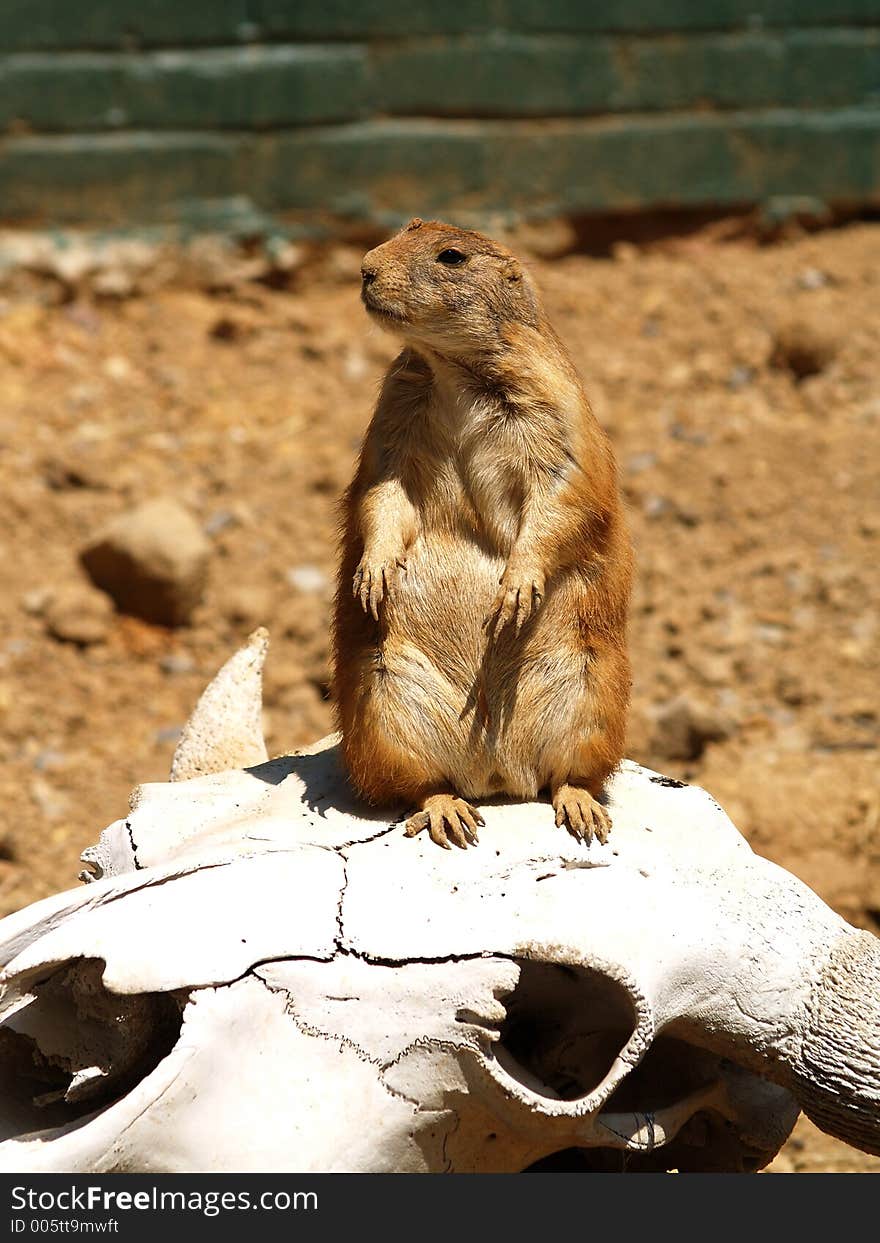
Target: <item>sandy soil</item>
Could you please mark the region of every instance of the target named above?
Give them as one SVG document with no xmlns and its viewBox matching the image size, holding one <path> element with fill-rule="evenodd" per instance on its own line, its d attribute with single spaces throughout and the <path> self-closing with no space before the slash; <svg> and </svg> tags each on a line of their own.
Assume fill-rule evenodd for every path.
<svg viewBox="0 0 880 1243">
<path fill-rule="evenodd" d="M 270 751 L 288 750 L 328 732 L 327 629 L 335 542 L 333 505 L 348 479 L 380 375 L 395 345 L 367 323 L 357 300 L 360 248 L 340 246 L 306 262 L 283 289 L 247 281 L 220 293 L 176 286 L 124 300 L 56 299 L 43 285 L 0 299 L 0 795 L 4 810 L 0 857 L 0 911 L 6 912 L 74 882 L 78 852 L 123 811 L 135 783 L 165 778 L 178 731 L 205 683 L 250 628 L 265 621 L 274 635 L 266 681 L 266 723 Z M 616 245 L 607 257 L 569 256 L 532 265 L 619 455 L 640 567 L 631 624 L 635 681 L 629 753 L 638 759 L 709 787 L 757 850 L 793 870 L 855 924 L 880 930 L 880 791 L 877 784 L 880 545 L 877 439 L 880 422 L 880 225 L 858 224 L 765 247 L 709 229 L 657 246 Z M 117 615 L 101 642 L 83 645 L 53 639 L 45 619 L 50 594 L 82 580 L 77 552 L 105 521 L 138 500 L 168 494 L 187 504 L 210 536 L 213 550 L 208 590 L 191 626 L 173 632 Z M 657 712 L 682 693 L 726 735 L 689 760 L 674 760 Z M 802 1123 L 774 1169 L 880 1169 L 880 1161 L 852 1152 Z M 792 333 L 819 370 L 805 379 L 771 362 L 780 333 L 790 363 Z"/>
</svg>

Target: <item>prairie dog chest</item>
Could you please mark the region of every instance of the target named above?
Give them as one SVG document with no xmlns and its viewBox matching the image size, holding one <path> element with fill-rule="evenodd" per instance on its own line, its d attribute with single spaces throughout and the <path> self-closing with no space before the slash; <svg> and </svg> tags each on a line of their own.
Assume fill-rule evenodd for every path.
<svg viewBox="0 0 880 1243">
<path fill-rule="evenodd" d="M 507 554 L 518 533 L 530 472 L 529 452 L 517 420 L 504 416 L 495 403 L 472 398 L 465 392 L 455 399 L 454 406 L 438 411 L 446 431 L 438 477 L 446 480 L 445 493 L 451 503 L 469 513 L 471 527 L 475 526 L 503 555 Z"/>
</svg>

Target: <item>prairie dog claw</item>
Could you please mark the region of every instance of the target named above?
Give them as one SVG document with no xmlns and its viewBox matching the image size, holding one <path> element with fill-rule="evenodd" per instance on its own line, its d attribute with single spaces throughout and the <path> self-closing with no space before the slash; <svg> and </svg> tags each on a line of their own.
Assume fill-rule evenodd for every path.
<svg viewBox="0 0 880 1243">
<path fill-rule="evenodd" d="M 450 840 L 461 849 L 478 844 L 477 828 L 485 823 L 481 814 L 466 801 L 451 794 L 437 794 L 424 799 L 421 810 L 413 814 L 406 822 L 405 835 L 412 838 L 427 827 L 431 841 L 445 849 L 451 849 Z"/>
<path fill-rule="evenodd" d="M 553 795 L 552 801 L 555 812 L 555 822 L 557 826 L 565 826 L 571 835 L 577 840 L 589 843 L 594 836 L 602 843 L 606 843 L 611 827 L 611 819 L 604 807 L 594 799 L 590 793 L 582 788 L 566 784 L 559 787 Z"/>
<path fill-rule="evenodd" d="M 364 558 L 358 566 L 353 579 L 352 595 L 359 600 L 364 611 L 369 613 L 378 621 L 380 605 L 385 598 L 392 598 L 397 585 L 399 571 L 406 572 L 406 561 L 401 557 L 394 557 L 381 562 L 367 562 Z"/>
</svg>

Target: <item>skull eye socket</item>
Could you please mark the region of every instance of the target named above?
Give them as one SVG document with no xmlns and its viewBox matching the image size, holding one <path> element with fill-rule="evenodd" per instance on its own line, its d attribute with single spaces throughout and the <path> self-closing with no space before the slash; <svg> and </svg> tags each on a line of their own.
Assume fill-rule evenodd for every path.
<svg viewBox="0 0 880 1243">
<path fill-rule="evenodd" d="M 446 248 L 437 255 L 436 261 L 445 265 L 452 266 L 459 266 L 463 264 L 467 261 L 468 256 L 460 250 L 453 248 Z"/>
</svg>

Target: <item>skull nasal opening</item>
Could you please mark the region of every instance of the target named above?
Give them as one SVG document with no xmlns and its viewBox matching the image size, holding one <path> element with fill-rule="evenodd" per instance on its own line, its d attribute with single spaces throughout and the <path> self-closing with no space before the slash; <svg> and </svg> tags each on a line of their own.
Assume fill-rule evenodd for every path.
<svg viewBox="0 0 880 1243">
<path fill-rule="evenodd" d="M 68 1128 L 77 1120 L 109 1105 L 136 1088 L 173 1049 L 181 1032 L 183 999 L 172 993 L 113 994 L 103 985 L 104 960 L 78 959 L 36 973 L 31 981 L 19 976 L 14 985 L 25 991 L 0 1022 L 0 1140 L 47 1135 L 56 1128 Z"/>
<path fill-rule="evenodd" d="M 495 1056 L 506 1072 L 533 1092 L 551 1099 L 575 1100 L 588 1096 L 602 1084 L 636 1029 L 637 1017 L 631 996 L 622 984 L 591 968 L 548 962 L 521 960 L 519 981 L 511 993 L 500 999 L 508 1014 L 500 1029 L 500 1040 L 492 1047 Z"/>
</svg>

